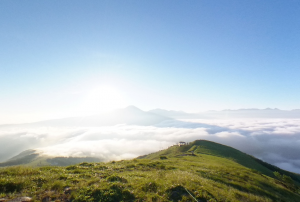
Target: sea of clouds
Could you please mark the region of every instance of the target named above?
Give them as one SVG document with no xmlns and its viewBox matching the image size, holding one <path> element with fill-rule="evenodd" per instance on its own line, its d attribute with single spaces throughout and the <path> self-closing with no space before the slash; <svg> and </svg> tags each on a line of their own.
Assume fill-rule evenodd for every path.
<svg viewBox="0 0 300 202">
<path fill-rule="evenodd" d="M 5 126 L 0 127 L 0 162 L 4 161 L 14 156 L 27 149 L 36 149 L 48 155 L 57 156 L 78 156 L 82 157 L 87 156 L 99 157 L 105 161 L 126 159 L 130 159 L 142 155 L 148 154 L 168 147 L 180 141 L 190 142 L 199 139 L 209 140 L 233 147 L 279 167 L 290 171 L 300 173 L 300 119 L 202 119 L 200 120 L 170 120 L 162 122 L 157 125 L 149 126 L 121 125 L 97 127 L 38 127 L 14 126 Z"/>
</svg>

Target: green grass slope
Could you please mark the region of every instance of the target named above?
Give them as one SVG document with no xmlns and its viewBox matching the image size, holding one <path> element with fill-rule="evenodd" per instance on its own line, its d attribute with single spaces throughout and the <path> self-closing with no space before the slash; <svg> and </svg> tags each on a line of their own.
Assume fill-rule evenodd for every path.
<svg viewBox="0 0 300 202">
<path fill-rule="evenodd" d="M 54 157 L 41 154 L 35 150 L 27 150 L 10 159 L 5 162 L 0 163 L 0 167 L 17 166 L 23 165 L 24 166 L 38 167 L 41 166 L 52 166 L 50 165 L 57 166 L 65 166 L 72 165 L 84 162 L 99 162 L 103 161 L 99 158 L 91 157 Z"/>
<path fill-rule="evenodd" d="M 166 150 L 145 156 L 141 159 L 103 163 L 84 163 L 63 167 L 54 166 L 40 167 L 16 167 L 0 168 L 0 197 L 6 200 L 15 199 L 19 197 L 31 197 L 33 201 L 70 201 L 74 202 L 123 201 L 178 201 L 221 202 L 259 201 L 268 202 L 274 201 L 291 202 L 300 202 L 300 189 L 296 182 L 279 172 L 278 178 L 265 175 L 254 169 L 247 167 L 232 159 L 244 157 L 238 151 L 227 147 L 215 147 L 220 144 L 204 141 L 196 141 L 191 144 L 183 147 L 173 146 Z M 193 150 L 196 155 L 187 155 Z"/>
<path fill-rule="evenodd" d="M 5 162 L 0 163 L 0 167 L 11 166 L 19 165 L 23 165 L 31 163 L 31 162 L 36 160 L 39 156 L 39 154 L 34 150 L 27 150 L 23 152 L 22 152 L 19 154 L 10 159 Z"/>
<path fill-rule="evenodd" d="M 203 202 L 230 201 L 234 202 L 247 201 L 263 201 L 267 202 L 276 201 L 284 201 L 295 202 L 300 201 L 299 187 L 274 178 L 262 175 L 256 172 L 228 159 L 209 155 L 181 156 L 155 160 L 141 159 L 104 163 L 83 163 L 66 167 L 57 167 L 53 166 L 33 168 L 29 167 L 13 167 L 0 169 L 0 198 L 9 199 L 14 199 L 22 196 L 31 197 L 33 201 L 71 201 L 75 202 L 122 201 L 196 201 Z"/>
<path fill-rule="evenodd" d="M 300 184 L 300 175 L 290 172 L 281 169 L 275 166 L 269 164 L 240 151 L 231 147 L 213 142 L 205 140 L 196 140 L 188 145 L 178 147 L 180 146 L 175 145 L 165 150 L 139 157 L 137 158 L 144 159 L 158 159 L 162 156 L 171 157 L 175 157 L 181 155 L 191 155 L 193 151 L 194 155 L 207 155 L 220 157 L 228 159 L 248 168 L 253 169 L 263 174 L 271 177 L 275 177 L 273 173 L 275 171 L 289 176 L 295 181 Z"/>
</svg>

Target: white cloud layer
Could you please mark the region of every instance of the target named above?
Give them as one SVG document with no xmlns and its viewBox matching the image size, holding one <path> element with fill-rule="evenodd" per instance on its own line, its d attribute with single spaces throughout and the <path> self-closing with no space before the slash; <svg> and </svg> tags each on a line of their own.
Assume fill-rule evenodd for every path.
<svg viewBox="0 0 300 202">
<path fill-rule="evenodd" d="M 204 139 L 213 141 L 233 147 L 252 155 L 281 168 L 295 172 L 300 173 L 300 130 L 300 119 L 261 119 L 251 120 L 247 119 L 243 120 L 215 120 L 202 119 L 204 120 L 180 120 L 166 121 L 160 124 L 153 126 L 118 125 L 114 126 L 77 128 L 75 127 L 19 127 L 21 126 L 0 127 L 0 161 L 3 161 L 27 149 L 38 149 L 49 155 L 60 156 L 90 156 L 99 157 L 107 161 L 112 160 L 128 159 L 160 150 L 174 144 L 179 141 L 192 141 L 198 139 Z"/>
</svg>

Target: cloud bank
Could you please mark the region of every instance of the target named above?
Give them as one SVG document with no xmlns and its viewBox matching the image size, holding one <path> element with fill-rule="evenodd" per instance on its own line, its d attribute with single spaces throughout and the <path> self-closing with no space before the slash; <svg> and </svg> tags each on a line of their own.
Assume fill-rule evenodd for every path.
<svg viewBox="0 0 300 202">
<path fill-rule="evenodd" d="M 300 173 L 300 130 L 300 119 L 251 119 L 239 120 L 231 119 L 227 120 L 215 119 L 204 119 L 202 120 L 168 120 L 156 125 L 150 126 L 122 125 L 95 127 L 22 127 L 20 126 L 0 127 L 0 161 L 3 161 L 27 149 L 37 149 L 48 155 L 57 156 L 87 156 L 100 157 L 106 161 L 113 160 L 128 159 L 160 150 L 165 149 L 179 141 L 192 141 L 198 139 L 204 139 L 213 141 L 233 147 L 279 167 L 290 171 Z"/>
</svg>

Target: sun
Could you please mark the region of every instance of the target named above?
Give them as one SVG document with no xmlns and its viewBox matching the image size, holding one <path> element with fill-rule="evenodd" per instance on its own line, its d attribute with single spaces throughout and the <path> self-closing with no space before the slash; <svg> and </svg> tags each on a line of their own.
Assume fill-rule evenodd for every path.
<svg viewBox="0 0 300 202">
<path fill-rule="evenodd" d="M 102 86 L 97 86 L 88 91 L 84 100 L 83 107 L 87 114 L 92 114 L 106 112 L 119 108 L 126 107 L 128 104 L 123 93 L 116 88 L 112 86 L 106 85 L 100 85 Z"/>
</svg>

